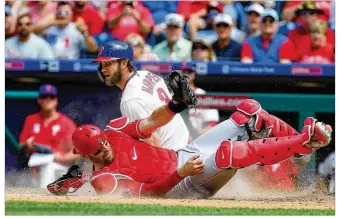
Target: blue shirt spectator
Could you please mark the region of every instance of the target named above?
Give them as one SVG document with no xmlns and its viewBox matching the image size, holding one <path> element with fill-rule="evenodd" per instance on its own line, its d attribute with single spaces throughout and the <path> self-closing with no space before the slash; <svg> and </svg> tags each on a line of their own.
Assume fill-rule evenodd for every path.
<svg viewBox="0 0 340 218">
<path fill-rule="evenodd" d="M 241 50 L 241 44 L 231 39 L 231 32 L 233 25 L 233 21 L 231 17 L 229 15 L 225 14 L 218 14 L 214 19 L 214 26 L 218 37 L 216 41 L 212 44 L 213 49 L 217 57 L 217 60 L 227 60 L 238 61 L 240 60 Z"/>
</svg>

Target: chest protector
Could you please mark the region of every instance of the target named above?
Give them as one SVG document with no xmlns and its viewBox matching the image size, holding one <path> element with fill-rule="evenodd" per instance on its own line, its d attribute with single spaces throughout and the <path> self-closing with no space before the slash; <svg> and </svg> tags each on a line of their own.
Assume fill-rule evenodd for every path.
<svg viewBox="0 0 340 218">
<path fill-rule="evenodd" d="M 150 183 L 155 181 L 165 176 L 172 174 L 177 168 L 177 156 L 175 151 L 157 147 L 148 144 L 134 139 L 126 134 L 114 131 L 105 131 L 114 154 L 114 160 L 110 165 L 102 169 L 95 171 L 94 174 L 98 175 L 105 172 L 109 172 L 115 174 L 123 174 L 130 177 L 134 180 L 139 182 Z"/>
</svg>

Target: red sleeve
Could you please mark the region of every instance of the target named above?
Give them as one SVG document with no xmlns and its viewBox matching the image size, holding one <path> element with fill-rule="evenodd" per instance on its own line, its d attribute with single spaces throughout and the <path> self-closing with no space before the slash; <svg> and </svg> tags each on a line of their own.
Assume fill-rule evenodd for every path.
<svg viewBox="0 0 340 218">
<path fill-rule="evenodd" d="M 141 20 L 145 23 L 149 25 L 151 27 L 155 26 L 154 25 L 154 22 L 152 16 L 152 15 L 149 9 L 143 6 L 142 7 Z"/>
<path fill-rule="evenodd" d="M 98 10 L 92 7 L 91 6 L 90 11 L 93 12 L 89 14 L 91 14 L 91 21 L 93 21 L 89 23 L 89 34 L 91 35 L 95 35 L 101 33 L 103 30 L 104 24 L 104 20 L 102 16 L 101 17 Z"/>
<path fill-rule="evenodd" d="M 30 121 L 29 117 L 26 117 L 22 130 L 20 134 L 19 141 L 20 144 L 25 144 L 27 139 L 31 136 L 29 136 L 29 131 Z"/>
<path fill-rule="evenodd" d="M 175 172 L 168 176 L 166 176 L 159 180 L 153 183 L 142 183 L 131 180 L 119 180 L 117 185 L 118 189 L 117 191 L 121 192 L 124 191 L 131 195 L 135 197 L 162 197 L 180 182 L 184 179 L 178 175 L 177 171 L 175 171 Z"/>
<path fill-rule="evenodd" d="M 64 139 L 64 145 L 67 152 L 72 151 L 73 149 L 72 137 L 74 130 L 75 132 L 76 126 L 75 124 L 70 118 L 66 117 L 66 123 L 65 127 L 67 132 Z"/>
<path fill-rule="evenodd" d="M 288 59 L 292 61 L 295 61 L 297 58 L 297 56 L 295 48 L 291 40 L 287 39 L 281 46 L 280 48 L 279 55 L 279 59 Z"/>
<path fill-rule="evenodd" d="M 251 58 L 253 59 L 252 49 L 249 43 L 248 42 L 244 42 L 241 49 L 241 59 L 245 57 Z"/>
<path fill-rule="evenodd" d="M 180 1 L 179 0 L 177 9 L 176 13 L 182 15 L 186 21 L 190 18 L 191 6 L 192 3 L 190 2 L 184 1 Z"/>
<path fill-rule="evenodd" d="M 153 183 L 143 183 L 135 181 L 125 175 L 119 173 L 115 174 L 110 172 L 107 167 L 93 173 L 91 177 L 91 184 L 98 194 L 108 194 L 115 193 L 126 194 L 130 196 L 140 197 L 153 196 L 163 196 L 172 189 L 176 185 L 184 179 L 178 175 L 177 170 L 170 175 L 166 176 L 159 180 Z"/>
<path fill-rule="evenodd" d="M 329 27 L 327 30 L 327 43 L 334 45 L 335 45 L 335 35 L 334 31 L 332 31 Z"/>
<path fill-rule="evenodd" d="M 110 122 L 106 127 L 106 129 L 115 131 L 119 131 L 124 133 L 136 139 L 143 139 L 148 138 L 152 135 L 151 134 L 147 135 L 144 134 L 139 131 L 139 122 L 142 120 L 136 120 L 132 122 L 129 122 L 129 119 L 126 117 L 122 117 L 110 121 Z"/>
<path fill-rule="evenodd" d="M 111 8 L 107 9 L 106 16 L 105 16 L 107 21 L 108 21 L 112 20 L 116 18 L 121 14 L 123 9 L 119 6 L 120 7 Z"/>
</svg>

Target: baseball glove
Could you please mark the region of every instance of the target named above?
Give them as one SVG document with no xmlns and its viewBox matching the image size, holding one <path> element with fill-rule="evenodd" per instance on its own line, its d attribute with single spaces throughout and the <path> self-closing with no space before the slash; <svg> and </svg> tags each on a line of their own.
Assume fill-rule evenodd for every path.
<svg viewBox="0 0 340 218">
<path fill-rule="evenodd" d="M 181 70 L 173 70 L 167 78 L 167 84 L 169 88 L 173 93 L 173 98 L 175 101 L 179 101 L 183 103 L 189 108 L 195 107 L 197 103 L 197 99 L 194 93 L 191 89 L 189 85 L 189 79 L 187 75 L 183 74 Z"/>
<path fill-rule="evenodd" d="M 68 193 L 73 193 L 79 189 L 86 181 L 85 179 L 86 175 L 85 171 L 83 171 L 76 165 L 72 165 L 69 169 L 67 173 L 57 180 L 47 186 L 48 191 L 56 195 L 65 195 Z M 70 188 L 73 188 L 73 191 L 69 191 Z"/>
</svg>

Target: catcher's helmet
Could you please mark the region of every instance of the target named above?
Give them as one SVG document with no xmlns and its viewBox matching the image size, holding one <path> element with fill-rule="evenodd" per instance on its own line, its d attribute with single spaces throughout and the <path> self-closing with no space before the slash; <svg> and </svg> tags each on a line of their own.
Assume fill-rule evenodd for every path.
<svg viewBox="0 0 340 218">
<path fill-rule="evenodd" d="M 94 153 L 103 146 L 107 138 L 103 131 L 98 127 L 94 125 L 86 124 L 88 125 L 83 125 L 77 128 L 74 132 L 72 136 L 72 138 L 73 144 L 75 148 L 73 151 L 74 152 L 72 153 L 85 155 Z"/>
<path fill-rule="evenodd" d="M 111 41 L 106 43 L 98 49 L 98 57 L 91 61 L 94 62 L 98 62 L 116 60 L 125 58 L 131 61 L 133 61 L 133 51 L 130 45 L 124 42 L 120 41 Z"/>
</svg>

